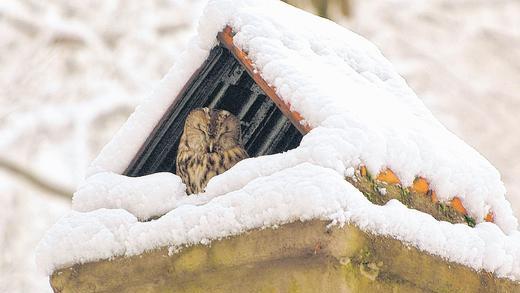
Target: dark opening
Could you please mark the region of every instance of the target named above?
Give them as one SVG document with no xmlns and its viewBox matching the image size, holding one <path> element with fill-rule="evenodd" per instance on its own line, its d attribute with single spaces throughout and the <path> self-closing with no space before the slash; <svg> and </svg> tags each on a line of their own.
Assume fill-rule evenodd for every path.
<svg viewBox="0 0 520 293">
<path fill-rule="evenodd" d="M 241 121 L 242 134 L 244 145 L 250 157 L 279 153 L 298 147 L 303 136 L 282 113 L 270 99 L 256 84 L 243 67 L 226 48 L 219 45 L 212 50 L 197 76 L 193 78 L 166 113 L 125 172 L 129 176 L 142 176 L 158 172 L 170 172 L 175 173 L 175 163 L 179 141 L 183 130 L 184 121 L 191 110 L 200 107 L 207 107 L 227 110 L 237 116 Z"/>
</svg>

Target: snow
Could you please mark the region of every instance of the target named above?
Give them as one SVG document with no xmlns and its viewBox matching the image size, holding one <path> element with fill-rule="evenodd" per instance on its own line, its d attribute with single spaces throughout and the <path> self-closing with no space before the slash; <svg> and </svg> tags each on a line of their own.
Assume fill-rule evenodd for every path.
<svg viewBox="0 0 520 293">
<path fill-rule="evenodd" d="M 72 204 L 73 209 L 80 212 L 87 212 L 102 208 L 119 209 L 125 209 L 141 220 L 145 220 L 155 216 L 159 216 L 175 208 L 179 198 L 186 196 L 185 190 L 185 186 L 180 178 L 171 173 L 158 173 L 138 178 L 134 178 L 112 173 L 100 173 L 88 178 L 86 182 L 82 184 L 74 194 Z"/>
<path fill-rule="evenodd" d="M 37 264 L 49 274 L 57 268 L 73 264 L 105 259 L 115 256 L 131 256 L 159 247 L 170 246 L 172 251 L 177 251 L 180 246 L 202 243 L 207 244 L 212 240 L 226 237 L 256 228 L 273 227 L 290 222 L 317 219 L 332 221 L 332 225 L 354 224 L 366 231 L 394 237 L 429 252 L 476 269 L 484 269 L 500 276 L 515 279 L 520 277 L 520 233 L 516 231 L 507 236 L 494 224 L 482 223 L 473 228 L 463 224 L 453 224 L 438 221 L 429 215 L 407 208 L 394 199 L 384 206 L 374 205 L 335 171 L 308 163 L 303 163 L 267 176 L 257 178 L 249 183 L 242 189 L 210 200 L 206 203 L 182 205 L 157 220 L 139 223 L 134 216 L 122 209 L 100 209 L 87 213 L 73 212 L 59 221 L 49 232 L 40 244 L 37 255 Z"/>
<path fill-rule="evenodd" d="M 385 168 L 393 169 L 405 186 L 410 186 L 416 176 L 426 177 L 442 201 L 458 196 L 472 217 L 480 223 L 489 212 L 495 213 L 495 221 L 504 231 L 509 232 L 517 228 L 517 221 L 513 216 L 510 204 L 505 199 L 505 188 L 496 169 L 484 158 L 441 125 L 396 72 L 375 46 L 360 36 L 330 21 L 324 20 L 276 1 L 210 1 L 200 22 L 196 37 L 151 98 L 140 106 L 92 164 L 89 174 L 107 171 L 121 173 L 133 157 L 187 80 L 202 63 L 216 42 L 215 36 L 228 24 L 237 32 L 234 43 L 245 51 L 265 80 L 276 88 L 278 94 L 315 129 L 314 134 L 304 139 L 301 148 L 318 164 L 324 164 L 342 173 L 349 168 L 364 164 L 375 175 Z M 247 180 L 238 179 L 234 186 L 244 185 Z M 223 190 L 221 194 L 234 190 Z"/>
<path fill-rule="evenodd" d="M 354 17 L 349 19 L 347 26 L 366 37 L 377 45 L 439 120 L 466 142 L 480 151 L 500 172 L 508 191 L 506 196 L 512 204 L 517 218 L 520 214 L 520 158 L 517 154 L 520 147 L 520 136 L 516 135 L 520 119 L 520 105 L 518 92 L 520 92 L 520 1 L 465 1 L 435 0 L 425 1 L 395 0 L 389 1 L 364 0 L 355 2 Z"/>
<path fill-rule="evenodd" d="M 49 290 L 48 277 L 36 268 L 34 251 L 37 244 L 45 234 L 48 229 L 61 217 L 69 211 L 69 206 L 65 200 L 51 197 L 50 195 L 34 189 L 29 189 L 18 182 L 14 181 L 11 177 L 0 170 L 0 206 L 4 208 L 0 214 L 0 245 L 1 249 L 0 258 L 0 292 L 45 292 Z"/>
<path fill-rule="evenodd" d="M 73 263 L 93 261 L 119 255 L 132 256 L 160 246 L 178 246 L 202 243 L 240 233 L 250 229 L 276 226 L 290 221 L 317 219 L 329 220 L 336 224 L 352 223 L 367 231 L 394 237 L 428 252 L 479 270 L 483 269 L 511 279 L 520 279 L 520 236 L 498 172 L 486 159 L 447 130 L 438 122 L 375 47 L 363 38 L 330 22 L 293 9 L 276 1 L 234 1 L 216 0 L 209 2 L 199 26 L 199 33 L 149 100 L 145 101 L 92 164 L 86 185 L 76 193 L 74 204 L 79 210 L 93 210 L 87 213 L 73 212 L 58 222 L 43 239 L 38 249 L 37 262 L 46 273 Z M 173 174 L 134 180 L 106 172 L 121 173 L 187 80 L 205 59 L 215 42 L 215 35 L 226 25 L 231 25 L 236 32 L 235 44 L 245 50 L 265 80 L 276 88 L 278 94 L 314 128 L 303 140 L 299 148 L 286 153 L 244 160 L 225 173 L 212 179 L 199 202 L 190 203 L 179 190 L 178 178 Z M 387 167 L 391 168 L 406 186 L 418 175 L 427 178 L 443 201 L 458 195 L 478 224 L 474 229 L 464 225 L 439 222 L 427 214 L 408 209 L 395 200 L 384 206 L 373 205 L 356 189 L 344 180 L 344 175 L 350 173 L 362 163 L 374 174 Z M 170 177 L 172 189 L 170 200 L 165 189 L 152 196 L 145 192 L 152 184 L 164 180 L 161 176 Z M 177 207 L 156 221 L 140 222 L 136 219 L 159 213 L 159 205 L 164 204 Z M 481 222 L 490 209 L 494 212 L 497 225 Z M 146 196 L 162 198 L 163 202 L 147 201 Z"/>
<path fill-rule="evenodd" d="M 180 55 L 178 60 L 169 72 L 160 83 L 150 98 L 136 108 L 136 110 L 129 118 L 124 127 L 119 130 L 112 141 L 127 141 L 124 144 L 110 143 L 105 146 L 102 151 L 102 155 L 97 157 L 87 173 L 89 175 L 104 171 L 112 171 L 121 174 L 146 138 L 158 122 L 158 118 L 162 117 L 172 101 L 171 100 L 172 93 L 178 93 L 187 82 L 193 73 L 198 69 L 209 53 L 209 51 L 201 49 L 192 41 L 188 46 L 185 52 Z"/>
<path fill-rule="evenodd" d="M 123 209 L 131 214 L 141 221 L 145 221 L 157 217 L 159 217 L 176 208 L 185 205 L 198 205 L 205 204 L 216 196 L 209 193 L 201 194 L 194 196 L 187 196 L 185 185 L 177 175 L 165 172 L 156 173 L 145 176 L 137 177 L 130 177 L 109 172 L 102 172 L 94 175 L 88 178 L 78 189 L 73 195 L 72 204 L 72 209 L 78 212 L 91 212 L 100 209 Z"/>
</svg>

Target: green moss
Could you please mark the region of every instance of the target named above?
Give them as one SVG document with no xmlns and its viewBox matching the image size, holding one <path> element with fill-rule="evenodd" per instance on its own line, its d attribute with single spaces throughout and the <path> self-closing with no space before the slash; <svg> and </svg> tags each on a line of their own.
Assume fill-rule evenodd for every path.
<svg viewBox="0 0 520 293">
<path fill-rule="evenodd" d="M 402 203 L 408 206 L 414 205 L 412 203 L 410 192 L 407 188 L 400 188 L 400 193 L 401 197 L 400 199 Z"/>
<path fill-rule="evenodd" d="M 182 252 L 173 264 L 174 270 L 177 272 L 191 272 L 199 270 L 204 267 L 207 263 L 208 257 L 207 250 L 199 246 L 192 246 L 194 247 L 187 248 Z"/>
<path fill-rule="evenodd" d="M 289 287 L 289 293 L 297 293 L 302 292 L 300 285 L 295 279 L 291 279 Z"/>
<path fill-rule="evenodd" d="M 393 199 L 398 200 L 406 206 L 429 214 L 438 220 L 447 221 L 453 223 L 465 223 L 474 227 L 475 220 L 458 212 L 450 206 L 444 203 L 436 202 L 432 202 L 431 193 L 423 194 L 411 191 L 409 188 L 403 187 L 399 184 L 387 184 L 376 180 L 367 173 L 364 177 L 357 171 L 354 177 L 346 177 L 346 180 L 349 182 L 359 190 L 374 204 L 383 205 Z M 384 188 L 385 192 L 381 192 Z"/>
<path fill-rule="evenodd" d="M 476 222 L 475 219 L 474 219 L 471 217 L 467 215 L 465 215 L 464 218 L 466 222 L 470 227 L 474 227 L 476 226 Z"/>
<path fill-rule="evenodd" d="M 55 272 L 51 278 L 51 283 L 56 292 L 267 292 L 424 292 L 520 292 L 520 284 L 498 278 L 488 273 L 476 272 L 464 266 L 452 263 L 405 245 L 397 240 L 367 233 L 352 225 L 327 228 L 328 222 L 315 220 L 311 222 L 286 224 L 275 230 L 270 229 L 256 230 L 244 234 L 213 242 L 211 246 L 198 245 L 184 249 L 170 256 L 167 248 L 150 251 L 138 256 L 128 258 L 120 257 L 110 261 L 103 261 L 75 266 Z M 319 251 L 314 250 L 318 242 L 321 247 Z"/>
<path fill-rule="evenodd" d="M 438 211 L 441 213 L 446 214 L 448 211 L 447 207 L 444 203 L 440 203 L 436 206 L 438 207 Z"/>
</svg>

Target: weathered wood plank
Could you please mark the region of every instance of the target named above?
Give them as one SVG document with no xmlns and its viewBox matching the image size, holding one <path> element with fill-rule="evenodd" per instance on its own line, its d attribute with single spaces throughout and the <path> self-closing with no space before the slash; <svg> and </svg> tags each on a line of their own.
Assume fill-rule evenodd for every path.
<svg viewBox="0 0 520 293">
<path fill-rule="evenodd" d="M 271 99 L 275 103 L 285 116 L 289 118 L 295 127 L 304 135 L 310 131 L 311 127 L 304 122 L 304 118 L 297 112 L 290 109 L 290 105 L 285 103 L 276 93 L 275 89 L 267 83 L 254 67 L 254 65 L 248 57 L 246 53 L 234 45 L 233 40 L 233 33 L 231 27 L 227 26 L 223 31 L 218 34 L 218 39 L 235 57 L 243 66 L 257 84 Z"/>
</svg>

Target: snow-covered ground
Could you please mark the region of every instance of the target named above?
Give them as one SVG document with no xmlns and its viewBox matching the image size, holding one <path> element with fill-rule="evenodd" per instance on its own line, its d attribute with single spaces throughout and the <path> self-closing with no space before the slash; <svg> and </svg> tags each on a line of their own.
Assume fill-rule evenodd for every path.
<svg viewBox="0 0 520 293">
<path fill-rule="evenodd" d="M 55 0 L 42 2 L 34 0 L 15 0 L 0 2 L 0 162 L 9 160 L 65 191 L 73 190 L 81 180 L 87 165 L 127 117 L 135 105 L 143 99 L 168 69 L 186 43 L 201 5 L 199 1 L 176 0 L 164 1 L 79 1 Z M 520 191 L 520 156 L 516 155 L 520 140 L 515 128 L 520 122 L 520 2 L 513 0 L 480 1 L 474 0 L 394 0 L 388 1 L 354 0 L 354 14 L 350 24 L 355 30 L 375 42 L 439 119 L 488 158 L 501 172 L 518 216 L 520 212 Z M 38 274 L 33 263 L 33 249 L 47 228 L 69 209 L 70 201 L 57 197 L 53 197 L 12 172 L 0 167 L 0 250 L 0 292 L 43 292 L 49 289 L 46 278 Z"/>
</svg>

